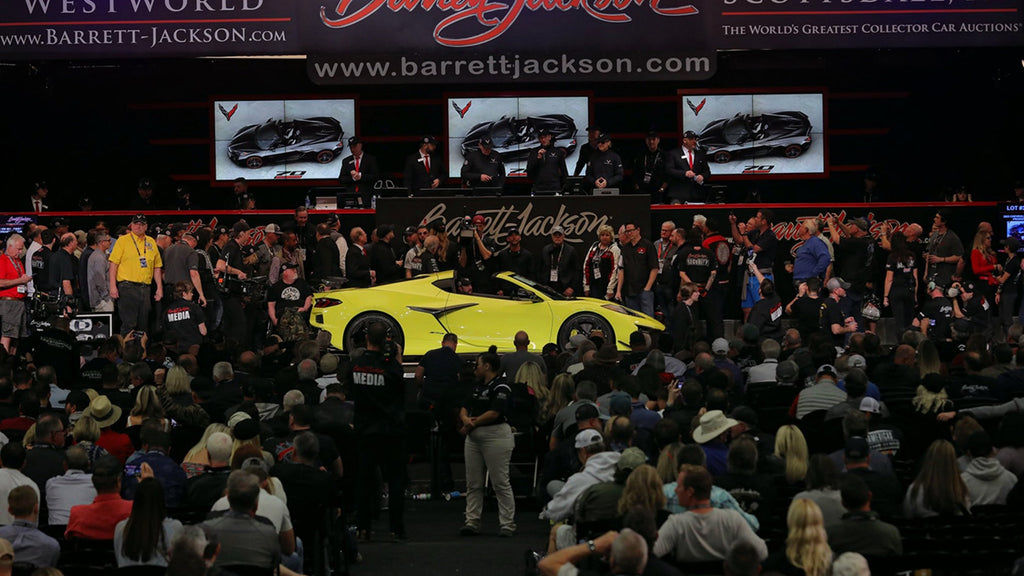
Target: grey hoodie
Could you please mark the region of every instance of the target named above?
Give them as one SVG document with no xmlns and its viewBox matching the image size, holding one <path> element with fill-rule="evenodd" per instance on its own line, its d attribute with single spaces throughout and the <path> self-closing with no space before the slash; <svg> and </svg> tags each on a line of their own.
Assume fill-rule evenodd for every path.
<svg viewBox="0 0 1024 576">
<path fill-rule="evenodd" d="M 1008 494 L 1013 488 L 1017 482 L 1017 477 L 1002 466 L 997 459 L 990 457 L 979 457 L 973 459 L 961 475 L 967 487 L 972 506 L 995 504 L 1005 504 Z"/>
<path fill-rule="evenodd" d="M 617 452 L 607 451 L 595 454 L 588 458 L 583 470 L 569 477 L 565 484 L 541 512 L 539 518 L 554 521 L 560 521 L 568 519 L 573 512 L 576 499 L 588 487 L 594 484 L 612 481 L 621 455 Z"/>
</svg>

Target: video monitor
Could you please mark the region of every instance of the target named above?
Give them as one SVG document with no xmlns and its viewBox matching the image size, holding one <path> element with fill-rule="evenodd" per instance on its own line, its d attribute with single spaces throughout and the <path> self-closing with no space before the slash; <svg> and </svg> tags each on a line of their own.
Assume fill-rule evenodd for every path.
<svg viewBox="0 0 1024 576">
<path fill-rule="evenodd" d="M 214 160 L 215 181 L 230 181 L 242 176 L 251 181 L 284 181 L 334 179 L 338 177 L 342 158 L 348 154 L 347 139 L 355 133 L 355 101 L 351 99 L 305 100 L 222 100 L 213 102 Z"/>
<path fill-rule="evenodd" d="M 501 153 L 507 176 L 525 177 L 528 154 L 539 147 L 539 131 L 549 129 L 553 136 L 553 146 L 566 148 L 568 170 L 572 171 L 579 154 L 579 146 L 586 142 L 586 129 L 589 119 L 589 102 L 587 96 L 503 97 L 448 97 L 448 145 L 449 177 L 459 178 L 466 153 L 478 149 L 479 140 L 486 135 L 491 138 L 494 150 Z"/>
<path fill-rule="evenodd" d="M 797 93 L 710 93 L 681 91 L 683 132 L 691 130 L 698 134 L 698 145 L 706 151 L 712 175 L 826 175 L 824 95 L 819 92 Z"/>
</svg>

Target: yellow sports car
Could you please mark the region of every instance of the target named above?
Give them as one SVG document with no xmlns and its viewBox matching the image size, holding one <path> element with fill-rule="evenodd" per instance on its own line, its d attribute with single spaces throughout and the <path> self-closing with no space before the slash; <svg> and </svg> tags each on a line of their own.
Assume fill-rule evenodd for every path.
<svg viewBox="0 0 1024 576">
<path fill-rule="evenodd" d="M 525 330 L 537 347 L 549 342 L 557 342 L 563 349 L 573 335 L 601 329 L 607 341 L 614 341 L 620 350 L 628 350 L 629 334 L 635 331 L 663 331 L 665 326 L 653 318 L 615 303 L 591 298 L 568 298 L 513 272 L 501 272 L 494 275 L 492 282 L 493 294 L 465 293 L 465 288 L 457 287 L 452 271 L 448 271 L 375 287 L 342 289 L 315 294 L 310 324 L 331 333 L 332 346 L 348 351 L 364 346 L 366 327 L 375 322 L 382 322 L 388 327 L 392 340 L 402 345 L 405 355 L 417 356 L 440 346 L 441 337 L 449 331 L 459 336 L 459 353 L 484 352 L 493 344 L 501 351 L 514 351 L 513 338 L 517 331 Z"/>
</svg>

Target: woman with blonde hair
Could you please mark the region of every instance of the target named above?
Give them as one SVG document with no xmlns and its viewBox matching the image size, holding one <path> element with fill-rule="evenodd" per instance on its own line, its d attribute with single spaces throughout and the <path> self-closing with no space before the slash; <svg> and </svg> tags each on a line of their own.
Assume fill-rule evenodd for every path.
<svg viewBox="0 0 1024 576">
<path fill-rule="evenodd" d="M 788 574 L 800 574 L 808 576 L 825 576 L 829 574 L 833 560 L 833 552 L 829 546 L 822 513 L 817 504 L 808 499 L 797 499 L 791 503 L 787 516 L 788 532 L 785 549 L 775 553 L 766 561 L 765 569 Z"/>
<path fill-rule="evenodd" d="M 917 363 L 920 375 L 922 379 L 929 374 L 942 374 L 943 368 L 936 345 L 933 341 L 926 339 L 921 342 L 917 348 Z"/>
<path fill-rule="evenodd" d="M 549 402 L 550 394 L 547 383 L 547 378 L 541 369 L 539 365 L 531 361 L 523 363 L 515 374 L 514 383 L 525 383 L 536 400 L 537 408 L 534 418 L 537 424 L 541 424 L 546 421 L 543 417 L 542 408 Z"/>
<path fill-rule="evenodd" d="M 920 518 L 938 516 L 956 516 L 969 514 L 970 500 L 968 491 L 957 463 L 956 452 L 952 443 L 941 439 L 933 441 L 924 456 L 919 472 L 907 491 L 903 503 L 903 517 L 908 518 Z"/>
<path fill-rule="evenodd" d="M 188 452 L 182 462 L 182 467 L 185 471 L 188 479 L 202 474 L 210 464 L 209 457 L 206 446 L 210 436 L 217 432 L 221 432 L 231 436 L 231 429 L 226 425 L 222 423 L 211 423 L 206 428 L 203 435 L 200 439 Z"/>
<path fill-rule="evenodd" d="M 164 411 L 156 392 L 156 388 L 151 385 L 145 385 L 140 388 L 133 407 L 128 418 L 128 426 L 140 426 L 145 419 L 154 419 L 159 420 L 166 431 L 168 423 Z"/>
<path fill-rule="evenodd" d="M 546 402 L 541 404 L 541 421 L 546 422 L 553 421 L 557 413 L 572 402 L 575 388 L 575 383 L 572 376 L 567 373 L 563 372 L 555 377 L 551 384 L 551 388 Z"/>
<path fill-rule="evenodd" d="M 165 384 L 165 389 L 167 393 L 177 404 L 188 405 L 192 403 L 192 390 L 190 386 L 190 377 L 187 371 L 179 365 L 175 365 L 168 369 Z"/>
<path fill-rule="evenodd" d="M 996 251 L 992 248 L 992 232 L 985 230 L 980 230 L 975 235 L 970 256 L 972 273 L 978 278 L 978 290 L 983 294 L 990 305 L 994 305 L 995 291 L 999 284 L 998 278 L 1002 275 L 1002 268 L 998 263 Z"/>
<path fill-rule="evenodd" d="M 110 453 L 102 447 L 95 444 L 98 440 L 102 431 L 99 426 L 93 418 L 89 416 L 82 416 L 73 426 L 71 435 L 73 439 L 74 445 L 78 446 L 85 450 L 88 455 L 90 463 L 90 469 L 97 459 Z"/>
<path fill-rule="evenodd" d="M 643 464 L 634 469 L 625 482 L 625 487 L 619 501 L 618 508 L 619 514 L 624 516 L 633 506 L 640 506 L 649 510 L 657 517 L 659 526 L 669 516 L 666 507 L 667 500 L 663 490 L 663 482 L 657 470 L 649 464 Z"/>
<path fill-rule="evenodd" d="M 796 425 L 786 425 L 779 428 L 776 438 L 774 456 L 784 464 L 784 477 L 787 484 L 791 485 L 802 484 L 806 476 L 809 457 L 807 442 L 801 430 Z"/>
<path fill-rule="evenodd" d="M 597 231 L 598 240 L 590 247 L 584 259 L 583 281 L 584 295 L 600 299 L 611 300 L 616 293 L 617 281 L 616 267 L 620 256 L 620 248 L 614 243 L 615 231 L 610 225 L 604 224 L 599 227 Z"/>
<path fill-rule="evenodd" d="M 674 442 L 664 447 L 661 451 L 658 458 L 656 466 L 656 470 L 663 484 L 669 484 L 677 481 L 678 475 L 678 455 L 683 446 L 682 442 Z"/>
</svg>

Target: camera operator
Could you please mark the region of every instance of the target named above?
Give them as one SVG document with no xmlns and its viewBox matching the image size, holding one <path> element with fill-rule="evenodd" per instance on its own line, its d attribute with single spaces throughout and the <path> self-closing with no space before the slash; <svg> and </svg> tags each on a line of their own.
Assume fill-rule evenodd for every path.
<svg viewBox="0 0 1024 576">
<path fill-rule="evenodd" d="M 464 220 L 460 231 L 459 242 L 460 249 L 459 256 L 459 268 L 457 276 L 470 279 L 477 291 L 489 294 L 490 278 L 490 260 L 496 249 L 493 239 L 486 236 L 486 229 L 487 225 L 485 217 L 478 214 L 471 218 L 467 216 Z"/>
<path fill-rule="evenodd" d="M 252 272 L 254 258 L 247 258 L 244 248 L 250 240 L 250 227 L 245 220 L 240 220 L 233 225 L 231 232 L 231 238 L 225 246 L 221 256 L 216 265 L 216 270 L 226 276 L 225 285 L 228 289 L 223 299 L 224 311 L 224 335 L 243 345 L 248 345 L 251 341 L 251 335 L 248 325 L 248 318 L 245 312 L 245 299 L 239 288 L 239 282 L 232 282 L 232 277 L 236 280 L 246 280 Z"/>
<path fill-rule="evenodd" d="M 953 306 L 953 327 L 958 334 L 983 334 L 987 339 L 991 339 L 991 307 L 985 296 L 978 292 L 974 282 L 955 282 L 951 287 L 949 293 Z"/>
</svg>

